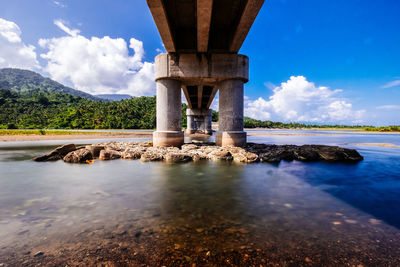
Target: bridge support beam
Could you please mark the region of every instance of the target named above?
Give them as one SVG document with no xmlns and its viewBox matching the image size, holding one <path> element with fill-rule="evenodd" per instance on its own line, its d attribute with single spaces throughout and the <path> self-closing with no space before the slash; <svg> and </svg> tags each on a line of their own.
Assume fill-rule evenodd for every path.
<svg viewBox="0 0 400 267">
<path fill-rule="evenodd" d="M 244 132 L 243 116 L 244 92 L 244 83 L 240 80 L 227 80 L 220 83 L 219 100 L 219 128 L 216 134 L 216 144 L 220 146 L 242 146 L 246 144 L 246 132 Z"/>
<path fill-rule="evenodd" d="M 182 131 L 181 120 L 182 120 L 181 105 L 181 83 L 179 80 L 169 79 L 159 79 L 157 82 L 156 113 L 157 119 L 157 130 L 153 134 L 153 146 L 164 146 L 166 147 L 171 146 L 180 147 L 184 142 L 184 135 Z"/>
<path fill-rule="evenodd" d="M 244 85 L 248 80 L 249 65 L 247 56 L 236 54 L 208 54 L 173 53 L 158 55 L 155 59 L 155 79 L 157 83 L 157 131 L 153 134 L 154 146 L 181 146 L 183 142 L 183 134 L 181 130 L 181 87 L 183 87 L 190 109 L 187 110 L 188 120 L 187 133 L 193 133 L 197 131 L 201 131 L 208 134 L 212 134 L 211 125 L 212 112 L 209 108 L 217 90 L 220 89 L 219 102 L 220 113 L 219 118 L 219 131 L 216 136 L 216 144 L 222 146 L 243 146 L 246 142 L 246 134 L 243 130 L 243 95 Z"/>
</svg>

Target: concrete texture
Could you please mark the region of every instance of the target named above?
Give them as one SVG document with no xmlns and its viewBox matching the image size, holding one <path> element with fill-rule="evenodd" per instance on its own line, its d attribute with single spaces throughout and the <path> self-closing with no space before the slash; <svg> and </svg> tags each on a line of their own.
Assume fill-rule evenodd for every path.
<svg viewBox="0 0 400 267">
<path fill-rule="evenodd" d="M 189 134 L 198 133 L 202 133 L 211 135 L 212 133 L 212 110 L 210 109 L 188 109 L 186 110 L 187 120 L 187 126 L 186 133 Z"/>
<path fill-rule="evenodd" d="M 227 80 L 220 83 L 219 102 L 219 130 L 216 136 L 216 144 L 222 146 L 232 145 L 237 146 L 243 146 L 246 142 L 246 134 L 243 130 L 243 115 L 244 93 L 244 86 L 243 81 L 239 80 Z"/>
<path fill-rule="evenodd" d="M 181 111 L 181 82 L 177 80 L 167 79 L 157 80 L 156 117 L 157 115 L 157 129 L 153 136 L 153 142 L 155 146 L 181 146 L 183 143 L 183 133 L 181 129 L 181 122 L 182 118 Z"/>
<path fill-rule="evenodd" d="M 147 0 L 148 5 L 165 46 L 168 53 L 232 53 L 237 53 L 246 37 L 265 0 L 170 0 L 166 1 L 162 0 Z"/>
<path fill-rule="evenodd" d="M 249 77 L 249 61 L 247 56 L 235 54 L 212 54 L 208 55 L 202 54 L 161 54 L 155 57 L 155 80 L 170 78 L 175 78 L 181 80 L 184 85 L 214 84 L 227 79 L 238 79 L 247 82 Z"/>
</svg>

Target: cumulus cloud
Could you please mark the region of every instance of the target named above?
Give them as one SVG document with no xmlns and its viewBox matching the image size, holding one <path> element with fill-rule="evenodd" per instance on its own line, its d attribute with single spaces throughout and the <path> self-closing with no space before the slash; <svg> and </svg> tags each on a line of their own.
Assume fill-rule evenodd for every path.
<svg viewBox="0 0 400 267">
<path fill-rule="evenodd" d="M 155 91 L 155 84 L 153 80 L 154 67 L 152 63 L 144 61 L 144 51 L 142 42 L 133 38 L 130 39 L 129 46 L 123 38 L 111 38 L 107 36 L 101 38 L 95 37 L 87 38 L 81 35 L 79 30 L 67 27 L 65 22 L 61 20 L 55 20 L 53 23 L 68 35 L 59 38 L 43 39 L 39 39 L 39 45 L 48 51 L 40 56 L 48 62 L 44 69 L 50 74 L 52 78 L 62 83 L 71 83 L 77 89 L 93 94 L 115 93 L 122 94 L 129 94 L 134 96 L 147 95 L 154 95 Z"/>
<path fill-rule="evenodd" d="M 273 89 L 273 95 L 267 100 L 261 97 L 255 100 L 245 100 L 245 116 L 263 120 L 278 120 L 288 122 L 302 122 L 325 123 L 361 123 L 365 110 L 354 110 L 351 104 L 345 99 L 338 96 L 341 90 L 332 90 L 327 87 L 322 86 L 318 87 L 313 83 L 308 81 L 304 76 L 293 76 L 287 81 Z"/>
<path fill-rule="evenodd" d="M 400 80 L 395 80 L 393 81 L 388 83 L 382 86 L 381 88 L 385 89 L 393 87 L 398 86 L 400 85 Z"/>
<path fill-rule="evenodd" d="M 27 45 L 22 42 L 21 35 L 21 31 L 19 27 L 16 23 L 0 18 L 0 68 L 8 67 L 17 68 L 32 69 L 39 68 L 39 64 L 37 60 L 37 56 L 33 45 Z"/>
</svg>

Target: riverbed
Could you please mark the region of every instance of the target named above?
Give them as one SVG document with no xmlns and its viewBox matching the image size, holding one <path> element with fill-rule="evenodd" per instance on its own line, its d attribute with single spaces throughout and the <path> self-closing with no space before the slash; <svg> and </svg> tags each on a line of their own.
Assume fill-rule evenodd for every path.
<svg viewBox="0 0 400 267">
<path fill-rule="evenodd" d="M 58 162 L 37 163 L 29 160 L 71 140 L 8 142 L 0 143 L 0 264 L 7 266 L 30 266 L 36 264 L 66 266 L 103 264 L 110 266 L 132 265 L 173 266 L 181 264 L 190 266 L 215 265 L 297 266 L 301 265 L 328 266 L 400 266 L 400 260 L 400 141 L 400 135 L 343 131 L 250 130 L 248 141 L 271 144 L 325 144 L 357 149 L 365 159 L 358 164 L 286 162 L 275 164 L 260 163 L 250 164 L 203 162 L 180 164 L 168 164 L 160 162 L 143 163 L 137 160 L 96 161 L 92 164 L 77 165 Z M 107 141 L 111 139 L 93 140 L 73 140 L 76 145 Z M 147 138 L 133 138 L 128 141 L 145 141 Z"/>
</svg>

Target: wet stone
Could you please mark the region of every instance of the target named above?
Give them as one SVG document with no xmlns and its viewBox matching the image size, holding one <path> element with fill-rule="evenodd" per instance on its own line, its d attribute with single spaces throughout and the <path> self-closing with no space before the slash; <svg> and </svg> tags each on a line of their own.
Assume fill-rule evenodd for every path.
<svg viewBox="0 0 400 267">
<path fill-rule="evenodd" d="M 90 151 L 90 150 L 83 148 L 85 149 L 81 149 L 73 151 L 69 153 L 63 158 L 64 162 L 71 163 L 87 163 L 94 159 L 93 158 L 92 154 Z"/>
<path fill-rule="evenodd" d="M 166 162 L 171 163 L 183 163 L 188 162 L 192 160 L 192 157 L 187 154 L 181 153 L 177 153 L 171 152 L 167 154 L 166 153 L 165 160 Z"/>
<path fill-rule="evenodd" d="M 33 158 L 33 159 L 31 160 L 40 162 L 47 161 L 54 161 L 62 159 L 65 156 L 69 153 L 76 150 L 77 149 L 75 145 L 73 144 L 67 144 L 59 147 L 44 155 Z"/>
<path fill-rule="evenodd" d="M 100 154 L 100 151 L 105 149 L 105 147 L 104 146 L 96 145 L 89 145 L 84 148 L 89 149 L 92 154 L 94 158 L 98 158 Z"/>
<path fill-rule="evenodd" d="M 102 160 L 112 160 L 121 158 L 121 153 L 117 151 L 113 150 L 101 150 L 99 155 L 99 159 Z"/>
<path fill-rule="evenodd" d="M 317 161 L 340 162 L 357 162 L 364 159 L 356 150 L 344 148 L 336 146 L 316 145 L 305 145 L 301 146 L 291 145 L 270 145 L 264 144 L 248 143 L 243 147 L 219 147 L 212 143 L 196 143 L 184 144 L 181 149 L 174 147 L 153 147 L 151 142 L 106 142 L 108 143 L 93 144 L 81 149 L 76 149 L 75 145 L 69 144 L 60 147 L 43 156 L 34 158 L 35 161 L 57 160 L 63 158 L 65 162 L 72 163 L 91 163 L 93 158 L 98 156 L 100 160 L 109 160 L 122 158 L 134 160 L 139 159 L 144 162 L 157 161 L 164 161 L 168 163 L 183 163 L 192 161 L 207 160 L 218 162 L 223 161 L 234 161 L 240 163 L 254 163 L 259 161 L 269 163 L 278 163 L 283 160 L 290 161 L 296 160 L 307 162 Z"/>
</svg>

